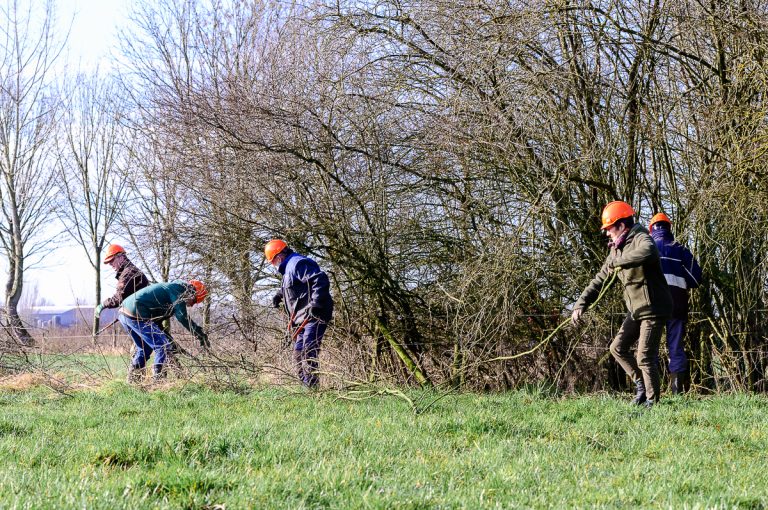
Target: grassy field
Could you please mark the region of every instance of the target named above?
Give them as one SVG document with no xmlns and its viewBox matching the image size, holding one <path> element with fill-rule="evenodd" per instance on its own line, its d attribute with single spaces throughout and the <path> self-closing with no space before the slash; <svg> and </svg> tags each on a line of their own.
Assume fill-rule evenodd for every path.
<svg viewBox="0 0 768 510">
<path fill-rule="evenodd" d="M 555 507 L 768 508 L 768 399 L 761 396 L 732 395 L 704 398 L 669 398 L 648 412 L 635 411 L 622 398 L 607 396 L 556 398 L 530 391 L 491 395 L 439 395 L 427 392 L 409 392 L 406 397 L 380 395 L 358 401 L 345 400 L 337 394 L 270 389 L 247 392 L 215 391 L 196 385 L 152 391 L 111 381 L 97 389 L 79 391 L 67 396 L 42 388 L 0 391 L 0 508 L 504 508 Z"/>
</svg>

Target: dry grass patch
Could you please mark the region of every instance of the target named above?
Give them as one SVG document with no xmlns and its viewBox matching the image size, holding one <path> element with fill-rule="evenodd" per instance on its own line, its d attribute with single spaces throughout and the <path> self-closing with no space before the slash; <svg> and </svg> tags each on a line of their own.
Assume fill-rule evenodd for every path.
<svg viewBox="0 0 768 510">
<path fill-rule="evenodd" d="M 25 391 L 36 387 L 48 385 L 49 377 L 42 373 L 32 373 L 26 372 L 3 377 L 0 377 L 0 389 L 16 391 Z"/>
</svg>

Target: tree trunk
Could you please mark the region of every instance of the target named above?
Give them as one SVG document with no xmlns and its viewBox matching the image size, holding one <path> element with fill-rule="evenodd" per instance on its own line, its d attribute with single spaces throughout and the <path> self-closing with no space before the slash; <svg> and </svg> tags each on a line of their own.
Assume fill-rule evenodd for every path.
<svg viewBox="0 0 768 510">
<path fill-rule="evenodd" d="M 93 266 L 95 278 L 95 306 L 98 306 L 101 302 L 101 276 L 99 264 L 101 260 L 101 250 L 97 249 L 95 253 L 95 265 Z M 93 331 L 92 338 L 92 345 L 95 346 L 97 342 L 97 338 L 96 334 L 100 328 L 99 319 L 94 316 L 94 322 L 92 330 Z"/>
<path fill-rule="evenodd" d="M 23 346 L 31 346 L 35 344 L 34 339 L 27 330 L 18 313 L 18 306 L 23 290 L 23 252 L 19 242 L 14 239 L 14 245 L 13 256 L 9 261 L 9 268 L 8 279 L 6 285 L 6 311 L 11 335 L 16 342 Z"/>
</svg>

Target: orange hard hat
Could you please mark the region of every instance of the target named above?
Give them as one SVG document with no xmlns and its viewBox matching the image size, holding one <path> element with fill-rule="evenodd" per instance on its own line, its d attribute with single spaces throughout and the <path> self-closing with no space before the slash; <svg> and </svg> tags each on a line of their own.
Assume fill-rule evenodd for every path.
<svg viewBox="0 0 768 510">
<path fill-rule="evenodd" d="M 654 224 L 660 222 L 666 222 L 670 224 L 671 226 L 671 221 L 669 217 L 664 213 L 656 213 L 652 218 L 649 225 L 649 229 L 652 233 Z"/>
<path fill-rule="evenodd" d="M 111 244 L 107 247 L 104 258 L 103 263 L 108 264 L 117 254 L 121 253 L 125 254 L 125 250 L 122 246 L 115 244 Z"/>
<path fill-rule="evenodd" d="M 277 239 L 273 239 L 266 244 L 264 248 L 264 253 L 267 260 L 270 264 L 276 255 L 277 255 L 285 249 L 287 245 L 283 240 Z"/>
<path fill-rule="evenodd" d="M 195 291 L 195 303 L 200 303 L 205 299 L 208 294 L 207 288 L 205 286 L 201 281 L 197 280 L 190 280 L 190 284 L 194 287 Z"/>
<path fill-rule="evenodd" d="M 603 209 L 601 218 L 602 224 L 601 229 L 607 229 L 621 219 L 628 218 L 634 216 L 634 210 L 629 204 L 623 201 L 614 201 L 607 204 Z"/>
</svg>

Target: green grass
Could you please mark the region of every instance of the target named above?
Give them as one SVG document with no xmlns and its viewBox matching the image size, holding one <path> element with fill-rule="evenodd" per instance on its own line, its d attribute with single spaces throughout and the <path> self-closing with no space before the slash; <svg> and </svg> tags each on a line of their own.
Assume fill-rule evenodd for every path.
<svg viewBox="0 0 768 510">
<path fill-rule="evenodd" d="M 115 382 L 93 391 L 84 391 L 65 396 L 42 389 L 0 393 L 0 508 L 213 508 L 217 505 L 234 508 L 506 508 L 555 507 L 768 508 L 768 400 L 761 396 L 734 395 L 705 398 L 668 398 L 649 412 L 635 412 L 623 398 L 600 396 L 558 399 L 530 392 L 483 395 L 462 394 L 441 398 L 426 392 L 411 392 L 419 413 L 402 398 L 381 396 L 353 403 L 328 393 L 316 395 L 272 389 L 245 394 L 212 391 L 198 385 L 150 393 Z"/>
</svg>

